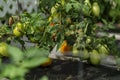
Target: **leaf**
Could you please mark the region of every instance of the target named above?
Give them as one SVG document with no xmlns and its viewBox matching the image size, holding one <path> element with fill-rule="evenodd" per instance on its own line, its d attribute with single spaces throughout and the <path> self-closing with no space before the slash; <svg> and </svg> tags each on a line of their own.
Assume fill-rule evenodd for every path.
<svg viewBox="0 0 120 80">
<path fill-rule="evenodd" d="M 23 53 L 19 48 L 11 46 L 8 46 L 8 50 L 10 57 L 13 62 L 17 63 L 23 59 Z"/>
<path fill-rule="evenodd" d="M 2 73 L 3 76 L 6 77 L 10 78 L 11 79 L 18 77 L 24 77 L 24 76 L 28 71 L 28 70 L 22 67 L 19 67 L 12 64 L 8 64 L 10 65 L 6 65 Z"/>
<path fill-rule="evenodd" d="M 2 63 L 2 58 L 0 58 L 0 66 Z"/>
<path fill-rule="evenodd" d="M 73 8 L 74 6 L 75 10 L 80 11 L 81 7 L 80 3 L 78 2 L 74 3 L 73 4 Z"/>
<path fill-rule="evenodd" d="M 40 79 L 38 80 L 48 80 L 48 77 L 46 76 L 44 76 Z"/>
<path fill-rule="evenodd" d="M 115 26 L 109 23 L 108 28 L 111 29 L 115 29 Z"/>
<path fill-rule="evenodd" d="M 21 64 L 22 67 L 31 68 L 38 66 L 46 61 L 48 58 L 49 51 L 42 48 L 38 49 L 40 48 L 28 48 L 25 52 L 24 56 L 25 54 L 25 58 Z"/>
<path fill-rule="evenodd" d="M 29 58 L 40 57 L 47 57 L 49 53 L 49 51 L 42 48 L 38 49 L 40 48 L 36 48 L 30 47 L 32 48 L 29 48 L 26 50 L 24 56 L 25 54 L 25 58 Z"/>
<path fill-rule="evenodd" d="M 106 24 L 107 24 L 107 21 L 104 19 L 102 19 L 103 23 Z"/>
<path fill-rule="evenodd" d="M 72 9 L 72 5 L 69 3 L 67 3 L 66 6 L 66 12 L 67 12 L 71 11 L 69 10 Z"/>
<path fill-rule="evenodd" d="M 43 57 L 35 57 L 35 58 L 24 60 L 21 64 L 22 67 L 29 68 L 37 67 L 38 66 L 45 62 L 47 62 L 45 61 L 49 58 Z"/>
<path fill-rule="evenodd" d="M 57 44 L 57 49 L 55 50 L 58 50 L 61 46 L 64 40 L 62 40 L 58 43 Z"/>
</svg>

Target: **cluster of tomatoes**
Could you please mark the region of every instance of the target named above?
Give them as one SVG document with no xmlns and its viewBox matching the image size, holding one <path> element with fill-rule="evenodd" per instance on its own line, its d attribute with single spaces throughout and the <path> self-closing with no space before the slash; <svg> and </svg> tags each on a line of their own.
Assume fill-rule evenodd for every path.
<svg viewBox="0 0 120 80">
<path fill-rule="evenodd" d="M 82 12 L 83 10 L 83 14 L 88 16 L 92 13 L 94 16 L 99 17 L 100 15 L 100 7 L 98 2 L 94 2 L 91 4 L 90 0 L 85 0 L 84 3 L 85 6 L 83 6 Z"/>
<path fill-rule="evenodd" d="M 65 39 L 65 42 L 64 40 L 59 50 L 63 55 L 66 55 L 70 52 L 72 52 L 72 56 L 75 57 L 75 56 L 80 58 L 82 60 L 86 60 L 92 64 L 95 65 L 99 65 L 102 59 L 108 56 L 109 54 L 109 47 L 108 49 L 107 45 L 103 45 L 99 44 L 97 47 L 97 49 L 94 49 L 90 51 L 85 48 L 81 50 L 73 46 L 68 45 L 68 43 Z"/>
<path fill-rule="evenodd" d="M 85 0 L 82 2 L 77 1 L 79 0 L 60 0 L 60 3 L 59 1 L 54 4 L 51 8 L 49 16 L 45 19 L 45 23 L 47 24 L 40 25 L 43 24 L 39 22 L 40 19 L 36 19 L 39 17 L 28 17 L 24 16 L 23 19 L 18 17 L 15 17 L 13 16 L 9 18 L 9 26 L 13 26 L 12 29 L 12 33 L 15 37 L 20 38 L 24 35 L 28 38 L 31 42 L 36 43 L 41 46 L 42 42 L 43 43 L 42 48 L 44 44 L 51 47 L 53 45 L 49 43 L 52 43 L 56 45 L 56 44 L 62 42 L 62 44 L 60 44 L 60 46 L 58 50 L 63 54 L 65 54 L 68 52 L 72 52 L 73 54 L 73 56 L 77 56 L 81 58 L 79 59 L 91 61 L 90 62 L 94 65 L 96 65 L 100 64 L 102 57 L 108 56 L 110 48 L 103 42 L 102 44 L 101 42 L 95 46 L 91 45 L 97 43 L 97 39 L 94 34 L 96 34 L 94 31 L 94 24 L 96 24 L 98 22 L 94 23 L 95 18 L 90 18 L 93 17 L 97 18 L 99 17 L 101 13 L 101 9 L 100 4 L 96 1 L 90 2 L 90 0 Z M 7 44 L 5 43 L 1 43 L 0 46 L 4 46 L 5 47 L 0 47 L 0 51 L 1 55 L 6 56 L 8 56 L 7 51 Z M 52 60 L 49 58 L 45 65 L 44 63 L 43 66 L 51 64 Z M 27 17 L 28 21 L 23 21 L 21 20 L 26 19 Z M 79 45 L 78 47 L 74 47 L 75 44 Z M 92 16 L 90 17 L 88 19 L 88 16 Z M 82 49 L 79 48 L 82 46 Z M 85 40 L 82 38 L 86 38 Z M 44 24 L 44 21 L 40 21 L 43 22 Z M 68 43 L 71 42 L 72 44 Z M 100 39 L 98 40 L 103 40 L 101 39 Z M 82 15 L 79 14 L 84 14 Z M 49 37 L 49 42 L 48 40 Z M 78 43 L 77 41 L 78 39 Z M 83 46 L 84 44 L 84 48 Z M 82 7 L 84 8 L 81 8 Z M 71 11 L 72 10 L 74 11 Z M 82 39 L 79 39 L 80 38 Z M 95 41 L 92 41 L 93 40 Z M 47 44 L 48 43 L 50 44 Z"/>
</svg>

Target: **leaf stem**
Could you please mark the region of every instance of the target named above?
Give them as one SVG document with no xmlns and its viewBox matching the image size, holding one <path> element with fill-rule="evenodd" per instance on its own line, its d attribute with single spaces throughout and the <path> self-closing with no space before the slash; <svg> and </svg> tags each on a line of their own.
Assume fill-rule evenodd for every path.
<svg viewBox="0 0 120 80">
<path fill-rule="evenodd" d="M 88 22 L 85 27 L 84 32 L 85 34 L 87 32 L 88 24 Z"/>
</svg>

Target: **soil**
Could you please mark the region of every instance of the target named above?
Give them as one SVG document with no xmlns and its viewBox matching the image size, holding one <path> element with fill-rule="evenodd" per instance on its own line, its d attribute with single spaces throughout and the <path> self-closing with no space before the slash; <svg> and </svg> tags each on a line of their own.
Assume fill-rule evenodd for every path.
<svg viewBox="0 0 120 80">
<path fill-rule="evenodd" d="M 52 63 L 53 64 L 47 67 L 37 67 L 31 70 L 26 76 L 26 80 L 40 80 L 38 79 L 44 75 L 46 75 L 47 76 L 49 80 L 119 80 L 120 78 L 120 71 L 118 71 L 115 69 L 103 66 L 94 66 L 90 64 L 84 63 L 79 61 L 75 61 L 65 60 L 67 61 L 59 60 L 54 60 L 54 62 Z"/>
</svg>

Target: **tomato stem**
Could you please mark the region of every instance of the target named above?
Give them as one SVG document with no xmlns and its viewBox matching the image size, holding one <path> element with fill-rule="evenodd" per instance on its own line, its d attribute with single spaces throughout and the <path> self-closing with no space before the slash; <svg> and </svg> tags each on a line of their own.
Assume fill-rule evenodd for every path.
<svg viewBox="0 0 120 80">
<path fill-rule="evenodd" d="M 88 22 L 85 27 L 84 32 L 85 34 L 87 32 L 88 24 Z"/>
</svg>

